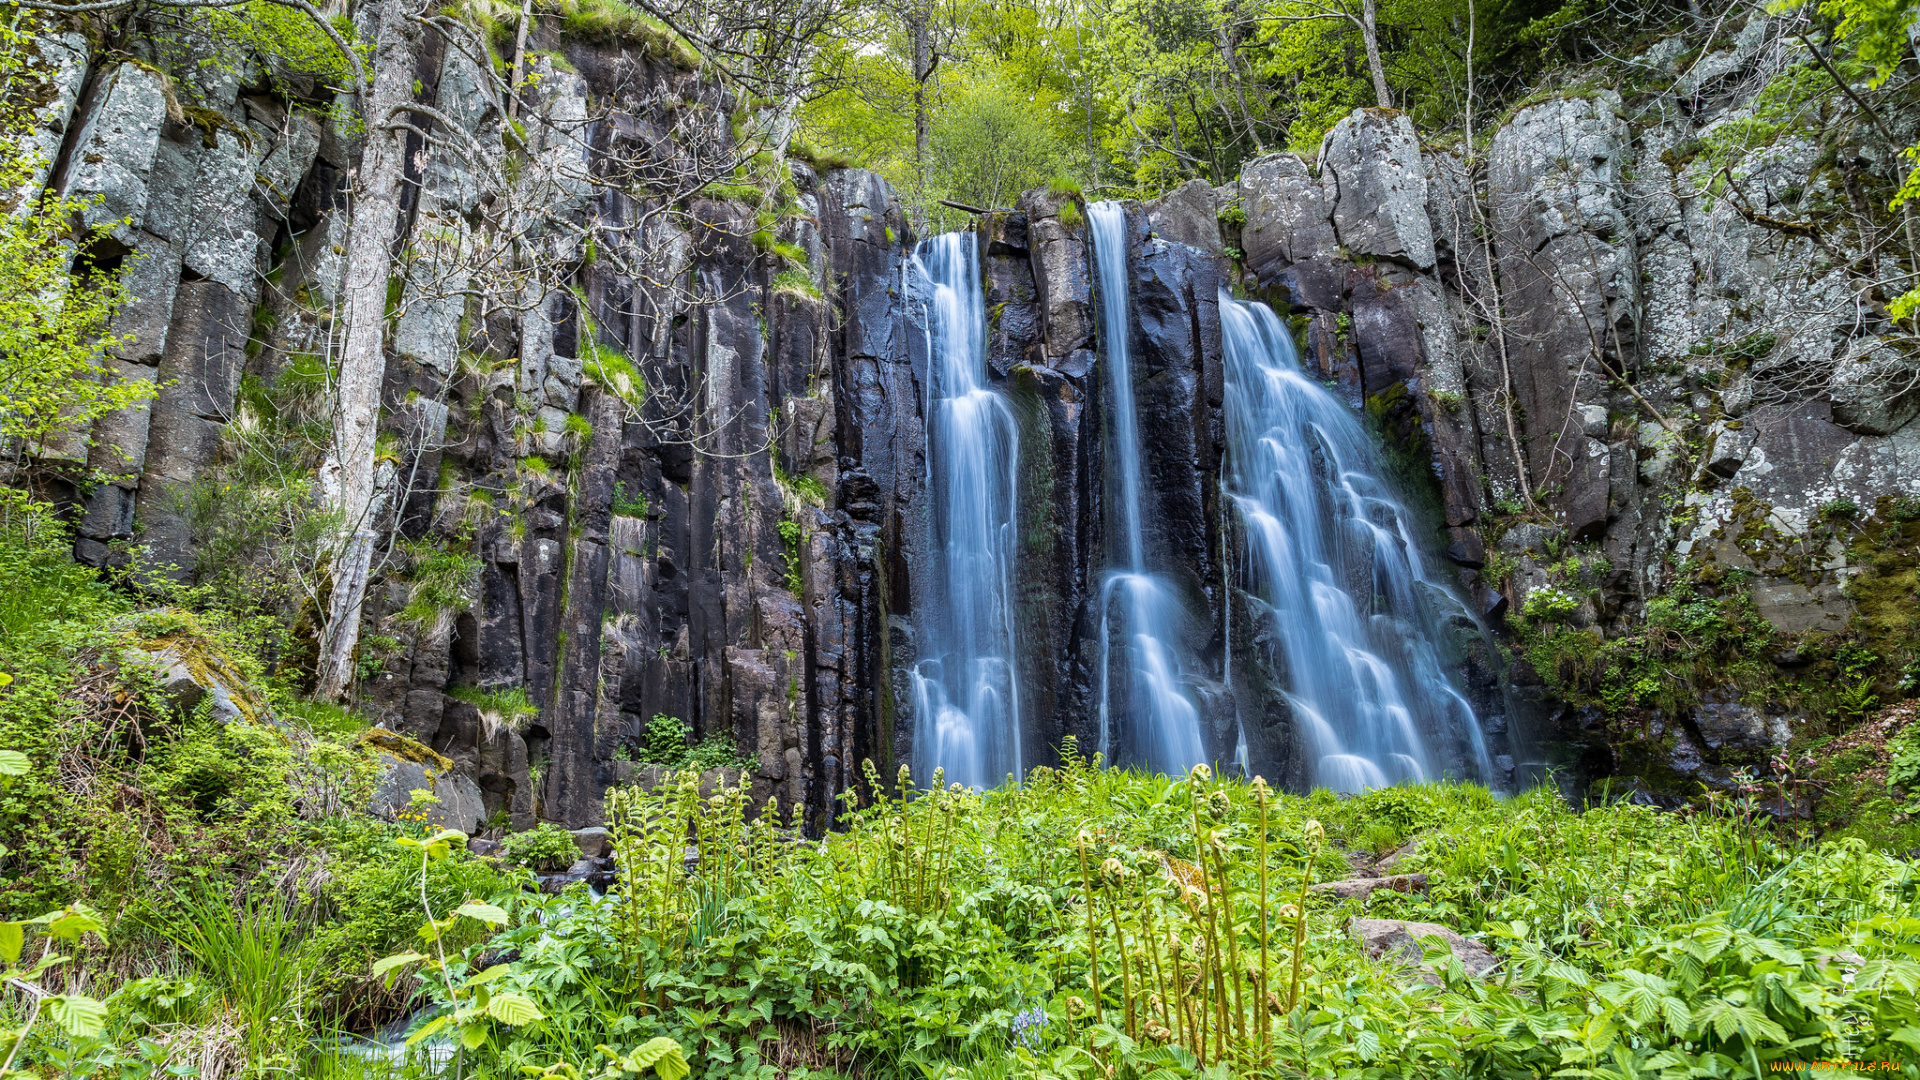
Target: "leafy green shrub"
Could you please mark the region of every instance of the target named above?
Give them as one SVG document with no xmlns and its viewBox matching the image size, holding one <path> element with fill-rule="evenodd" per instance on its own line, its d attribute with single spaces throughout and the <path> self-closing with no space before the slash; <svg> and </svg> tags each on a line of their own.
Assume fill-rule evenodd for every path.
<svg viewBox="0 0 1920 1080">
<path fill-rule="evenodd" d="M 333 869 L 311 912 L 319 920 L 308 941 L 323 974 L 321 988 L 333 1010 L 346 1011 L 393 999 L 363 979 L 371 962 L 417 940 L 421 901 L 418 858 L 394 845 L 399 829 L 389 824 L 361 819 L 333 821 L 315 832 L 315 847 L 324 853 Z M 461 853 L 429 865 L 425 891 L 436 909 L 447 910 L 469 899 L 495 896 L 513 887 L 513 879 L 487 861 Z M 475 940 L 470 936 L 452 943 L 461 948 Z"/>
<path fill-rule="evenodd" d="M 511 834 L 502 841 L 502 856 L 511 864 L 549 871 L 566 869 L 580 858 L 580 850 L 568 829 L 548 822 L 543 822 L 534 829 Z"/>
<path fill-rule="evenodd" d="M 1816 512 L 1817 517 L 1826 521 L 1851 520 L 1858 518 L 1862 512 L 1859 506 L 1852 498 L 1841 497 L 1829 501 L 1819 506 Z"/>
<path fill-rule="evenodd" d="M 751 763 L 740 754 L 729 737 L 719 732 L 713 733 L 695 745 L 690 745 L 692 734 L 690 725 L 680 718 L 656 714 L 645 728 L 639 759 L 642 763 L 665 766 L 676 769 L 747 768 Z"/>
<path fill-rule="evenodd" d="M 784 519 L 776 525 L 783 544 L 783 559 L 785 563 L 785 585 L 796 596 L 801 596 L 803 589 L 800 552 L 804 537 L 804 531 L 798 522 Z"/>
<path fill-rule="evenodd" d="M 646 763 L 664 765 L 677 765 L 685 758 L 691 736 L 691 727 L 682 719 L 657 713 L 649 722 L 645 729 L 641 760 Z"/>
<path fill-rule="evenodd" d="M 717 768 L 740 769 L 751 768 L 752 762 L 738 751 L 731 739 L 724 735 L 715 733 L 702 740 L 687 751 L 679 766 L 687 769 L 702 770 Z"/>
<path fill-rule="evenodd" d="M 1888 748 L 1891 754 L 1887 777 L 1887 785 L 1890 793 L 1905 795 L 1904 811 L 1911 814 L 1920 813 L 1920 725 L 1908 726 L 1901 738 L 1889 744 Z"/>
<path fill-rule="evenodd" d="M 630 494 L 627 490 L 624 481 L 617 481 L 614 488 L 611 511 L 614 515 L 642 518 L 646 517 L 650 509 L 650 504 L 644 493 L 636 492 Z"/>
</svg>

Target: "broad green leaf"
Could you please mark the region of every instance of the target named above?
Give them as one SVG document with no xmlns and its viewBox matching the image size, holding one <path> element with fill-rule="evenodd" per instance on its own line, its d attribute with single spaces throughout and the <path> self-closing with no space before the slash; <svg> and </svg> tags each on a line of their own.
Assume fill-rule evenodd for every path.
<svg viewBox="0 0 1920 1080">
<path fill-rule="evenodd" d="M 480 986 L 491 982 L 505 974 L 510 970 L 510 964 L 497 964 L 468 978 L 463 984 L 463 989 Z"/>
<path fill-rule="evenodd" d="M 502 908 L 484 903 L 470 902 L 462 905 L 456 909 L 456 914 L 463 915 L 473 919 L 495 925 L 506 926 L 510 919 Z"/>
<path fill-rule="evenodd" d="M 464 1027 L 461 1032 L 460 1039 L 462 1046 L 469 1050 L 477 1049 L 486 1042 L 488 1035 L 488 1029 L 485 1025 L 475 1024 Z"/>
<path fill-rule="evenodd" d="M 452 1017 L 446 1014 L 442 1014 L 423 1025 L 407 1037 L 406 1045 L 410 1047 L 438 1033 L 452 1023 Z"/>
<path fill-rule="evenodd" d="M 24 945 L 24 927 L 20 922 L 0 923 L 0 960 L 8 965 L 12 965 L 18 962 Z"/>
<path fill-rule="evenodd" d="M 48 1016 L 75 1038 L 95 1038 L 103 1032 L 108 1012 L 104 1004 L 95 999 L 80 995 L 60 995 L 46 998 L 43 1008 Z"/>
<path fill-rule="evenodd" d="M 73 943 L 86 933 L 92 933 L 104 939 L 104 925 L 95 917 L 93 911 L 83 905 L 76 904 L 56 914 L 48 923 L 48 933 L 57 939 Z"/>
<path fill-rule="evenodd" d="M 67 963 L 69 958 L 63 955 L 49 953 L 44 955 L 30 968 L 21 977 L 27 980 L 34 980 L 50 968 Z"/>
<path fill-rule="evenodd" d="M 31 769 L 31 760 L 23 753 L 14 750 L 0 749 L 0 776 L 14 776 L 25 775 Z"/>
<path fill-rule="evenodd" d="M 387 975 L 386 984 L 391 987 L 397 969 L 426 959 L 425 955 L 409 951 L 391 955 L 374 962 L 368 977 L 374 978 Z"/>
<path fill-rule="evenodd" d="M 635 1050 L 622 1064 L 637 1073 L 651 1066 L 660 1080 L 681 1080 L 689 1074 L 690 1068 L 682 1048 L 674 1039 L 664 1036 L 651 1039 Z"/>
<path fill-rule="evenodd" d="M 543 1019 L 544 1015 L 530 998 L 515 992 L 504 992 L 493 996 L 487 1004 L 487 1013 L 504 1024 L 512 1025 L 528 1024 Z"/>
</svg>

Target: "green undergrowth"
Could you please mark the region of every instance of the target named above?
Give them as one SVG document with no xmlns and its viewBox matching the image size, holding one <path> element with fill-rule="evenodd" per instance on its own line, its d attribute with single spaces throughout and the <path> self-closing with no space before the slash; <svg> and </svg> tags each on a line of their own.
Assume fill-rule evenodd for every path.
<svg viewBox="0 0 1920 1080">
<path fill-rule="evenodd" d="M 1885 497 L 1872 509 L 1840 501 L 1822 508 L 1803 535 L 1788 535 L 1773 520 L 1772 509 L 1741 488 L 1733 491 L 1731 518 L 1702 549 L 1670 569 L 1670 583 L 1647 601 L 1637 615 L 1603 630 L 1591 617 L 1590 603 L 1600 601 L 1611 564 L 1594 549 L 1550 540 L 1530 556 L 1548 577 L 1507 620 L 1515 649 L 1558 699 L 1601 713 L 1617 746 L 1657 753 L 1673 736 L 1670 720 L 1686 717 L 1706 699 L 1738 703 L 1789 718 L 1796 754 L 1846 732 L 1879 707 L 1920 691 L 1920 505 Z M 1773 588 L 1818 588 L 1835 579 L 1823 566 L 1843 551 L 1847 571 L 1838 581 L 1855 614 L 1830 630 L 1781 631 L 1763 617 L 1755 601 L 1755 587 L 1770 581 Z M 1485 576 L 1496 583 L 1507 580 L 1518 564 L 1497 551 L 1489 559 Z M 1721 764 L 1764 768 L 1769 762 L 1735 756 Z"/>
<path fill-rule="evenodd" d="M 206 589 L 133 589 L 71 561 L 71 539 L 49 509 L 13 495 L 0 510 L 0 748 L 20 769 L 0 769 L 0 920 L 25 920 L 66 909 L 75 934 L 53 943 L 68 960 L 33 977 L 64 1004 L 32 1025 L 15 1064 L 39 1076 L 290 1075 L 314 1034 L 360 1017 L 386 1018 L 402 1000 L 361 976 L 364 966 L 418 927 L 416 867 L 393 848 L 399 827 L 365 817 L 377 762 L 362 744 L 366 722 L 344 707 L 304 700 L 272 667 L 277 642 L 252 618 L 208 601 Z M 230 687 L 242 714 L 224 723 L 212 713 L 210 696 L 193 705 L 162 692 L 148 656 L 164 643 L 200 679 L 213 674 Z M 501 872 L 481 861 L 463 860 L 434 868 L 427 894 L 452 900 L 505 887 Z M 25 1018 L 25 996 L 9 995 L 0 1005 L 0 1056 Z M 25 981 L 29 969 L 16 967 L 0 923 L 0 969 Z M 103 999 L 108 1013 L 96 1031 L 93 1004 Z M 46 946 L 28 926 L 29 957 Z"/>
<path fill-rule="evenodd" d="M 764 798 L 714 780 L 685 723 L 662 717 L 648 727 L 642 754 L 678 769 L 652 790 L 617 786 L 605 796 L 618 880 L 612 893 L 541 894 L 518 864 L 555 868 L 575 853 L 560 829 L 519 834 L 498 862 L 466 853 L 463 838 L 365 817 L 377 730 L 363 734 L 349 711 L 300 701 L 230 615 L 178 607 L 146 608 L 67 557 L 65 536 L 44 508 L 0 518 L 0 749 L 0 913 L 0 967 L 50 994 L 50 1012 L 31 1015 L 28 995 L 0 999 L 14 1064 L 36 1076 L 411 1077 L 624 1077 L 684 1058 L 692 1078 L 842 1076 L 1183 1080 L 1188 1077 L 1630 1075 L 1756 1077 L 1792 1060 L 1886 1060 L 1907 1071 L 1920 1033 L 1920 877 L 1911 861 L 1853 835 L 1831 840 L 1770 820 L 1763 798 L 1744 792 L 1679 815 L 1627 804 L 1572 807 L 1549 788 L 1506 799 L 1469 785 L 1403 787 L 1354 796 L 1277 794 L 1261 783 L 1107 770 L 1062 746 L 1063 763 L 987 793 L 876 775 L 834 805 L 835 832 L 807 841 Z M 203 708 L 181 713 L 119 657 L 132 641 L 194 640 L 261 701 L 258 717 L 219 722 Z M 1426 972 L 1366 957 L 1349 926 L 1355 915 L 1437 923 L 1485 943 L 1501 966 L 1478 979 L 1436 950 Z M 1342 902 L 1309 886 L 1349 875 L 1348 854 L 1402 850 L 1393 872 L 1427 874 L 1427 891 Z M 424 1035 L 393 1058 L 337 1050 L 338 1034 L 412 1016 Z M 1920 775 L 1908 736 L 1894 733 L 1886 767 Z M 67 962 L 32 969 L 43 948 Z"/>
<path fill-rule="evenodd" d="M 261 1013 L 260 993 L 238 991 L 271 957 L 285 1003 L 254 1025 L 227 1028 L 234 1074 L 393 1077 L 459 1076 L 626 1076 L 616 1062 L 684 1058 L 692 1077 L 1022 1077 L 1097 1080 L 1326 1076 L 1764 1076 L 1795 1060 L 1876 1060 L 1910 1077 L 1920 1022 L 1920 876 L 1912 862 L 1855 840 L 1814 842 L 1772 829 L 1756 801 L 1722 801 L 1689 815 L 1624 804 L 1571 807 L 1549 788 L 1506 799 L 1464 784 L 1402 787 L 1353 796 L 1276 794 L 1261 783 L 1104 770 L 1065 746 L 1063 763 L 990 793 L 885 782 L 868 768 L 868 795 L 841 800 L 837 833 L 803 843 L 736 787 L 703 791 L 697 772 L 676 773 L 653 791 L 617 787 L 606 804 L 619 881 L 611 893 L 542 895 L 463 853 L 457 833 L 413 839 L 337 822 L 323 838 L 333 882 L 320 896 L 184 902 L 170 913 L 178 959 L 161 973 L 129 980 L 102 945 L 84 951 L 107 1009 L 97 1037 L 77 1038 L 50 1027 L 27 1045 L 25 1062 L 130 1060 L 149 1049 L 206 1039 L 214 1021 Z M 1369 959 L 1348 925 L 1355 916 L 1432 922 L 1481 941 L 1500 965 L 1472 978 L 1435 938 L 1403 962 Z M 295 1037 L 339 1025 L 345 1000 L 364 1018 L 419 1007 L 422 1038 L 393 1060 L 372 1061 Z M 1349 874 L 1346 852 L 1402 849 L 1395 872 L 1426 874 L 1427 891 L 1341 902 L 1308 886 Z M 513 860 L 552 867 L 573 856 L 570 837 L 552 828 L 517 838 Z"/>
<path fill-rule="evenodd" d="M 1402 787 L 1356 797 L 1274 795 L 1264 785 L 1102 770 L 1067 749 L 1067 764 L 989 794 L 875 785 L 882 798 L 842 807 L 844 834 L 796 845 L 733 788 L 705 797 L 689 773 L 651 793 L 622 789 L 608 803 L 621 880 L 609 898 L 499 896 L 504 928 L 448 963 L 465 972 L 509 956 L 488 986 L 529 1000 L 543 1019 L 482 1030 L 465 1061 L 471 1076 L 506 1076 L 520 1067 L 553 1070 L 668 1039 L 683 1049 L 695 1076 L 1066 1077 L 1174 1080 L 1191 1076 L 1468 1076 L 1606 1075 L 1758 1077 L 1798 1057 L 1888 1060 L 1909 1076 L 1920 949 L 1913 864 L 1854 842 L 1802 845 L 1773 835 L 1748 803 L 1681 816 L 1623 804 L 1576 811 L 1546 789 L 1505 801 L 1471 786 Z M 1480 980 L 1433 952 L 1430 977 L 1365 958 L 1347 927 L 1354 915 L 1435 922 L 1482 940 L 1503 966 Z M 1419 842 L 1395 869 L 1430 875 L 1426 895 L 1379 894 L 1372 902 L 1336 902 L 1304 886 L 1347 873 L 1341 849 Z M 703 837 L 697 871 L 685 869 L 686 836 Z"/>
<path fill-rule="evenodd" d="M 646 724 L 640 746 L 623 748 L 624 755 L 640 764 L 662 766 L 672 769 L 700 771 L 717 768 L 748 769 L 753 763 L 739 752 L 733 740 L 723 732 L 714 732 L 695 742 L 691 725 L 679 717 L 657 714 Z"/>
</svg>

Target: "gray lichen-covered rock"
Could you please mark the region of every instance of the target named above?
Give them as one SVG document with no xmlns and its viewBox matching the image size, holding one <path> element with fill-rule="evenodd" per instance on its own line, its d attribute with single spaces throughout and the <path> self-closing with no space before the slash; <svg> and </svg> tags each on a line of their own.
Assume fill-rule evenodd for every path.
<svg viewBox="0 0 1920 1080">
<path fill-rule="evenodd" d="M 1403 874 L 1380 877 L 1361 877 L 1314 884 L 1310 887 L 1310 891 L 1343 900 L 1354 899 L 1366 899 L 1379 890 L 1403 893 L 1425 892 L 1427 887 L 1427 874 Z"/>
<path fill-rule="evenodd" d="M 1146 207 L 1148 228 L 1157 236 L 1217 255 L 1222 252 L 1219 224 L 1219 212 L 1213 187 L 1198 179 L 1187 182 Z"/>
<path fill-rule="evenodd" d="M 1418 970 L 1423 981 L 1437 982 L 1432 963 L 1425 959 L 1425 951 L 1430 939 L 1437 939 L 1460 963 L 1469 977 L 1485 977 L 1499 966 L 1499 958 L 1479 942 L 1463 937 L 1453 930 L 1438 924 L 1405 920 L 1355 919 L 1350 922 L 1350 930 L 1368 957 L 1406 969 Z"/>
<path fill-rule="evenodd" d="M 1239 186 L 1245 217 L 1241 239 L 1247 268 L 1263 283 L 1271 281 L 1278 272 L 1293 263 L 1338 249 L 1339 242 L 1332 225 L 1332 200 L 1298 155 L 1280 152 L 1250 161 L 1242 169 Z"/>
<path fill-rule="evenodd" d="M 144 220 L 148 197 L 148 183 L 163 126 L 169 114 L 165 78 L 148 66 L 128 61 L 100 75 L 81 113 L 81 126 L 74 140 L 61 186 L 67 195 L 93 199 L 81 214 L 87 226 L 126 221 L 136 227 Z"/>
<path fill-rule="evenodd" d="M 261 255 L 254 200 L 257 140 L 248 131 L 219 127 L 212 133 L 213 146 L 195 145 L 192 155 L 197 167 L 186 210 L 184 261 L 189 270 L 237 295 L 251 297 L 257 294 Z"/>
<path fill-rule="evenodd" d="M 1525 108 L 1494 136 L 1488 167 L 1494 246 L 1498 254 L 1510 365 L 1529 440 L 1528 464 L 1534 486 L 1559 490 L 1558 504 L 1576 540 L 1601 536 L 1614 510 L 1610 499 L 1611 463 L 1606 438 L 1588 436 L 1582 410 L 1606 397 L 1605 374 L 1625 369 L 1634 348 L 1639 283 L 1631 232 L 1624 205 L 1622 180 L 1631 145 L 1612 94 L 1555 99 Z"/>
<path fill-rule="evenodd" d="M 1745 704 L 1725 693 L 1711 693 L 1694 709 L 1694 724 L 1707 748 L 1723 754 L 1736 752 L 1754 754 L 1784 750 L 1791 736 L 1791 731 L 1785 715 L 1768 715 L 1765 710 Z"/>
<path fill-rule="evenodd" d="M 152 668 L 157 675 L 156 687 L 164 700 L 176 711 L 190 716 L 205 704 L 212 719 L 222 723 L 265 718 L 266 711 L 249 690 L 245 677 L 211 645 L 189 638 L 169 638 L 136 646 L 131 652 L 135 660 Z"/>
<path fill-rule="evenodd" d="M 0 212 L 13 213 L 38 195 L 50 176 L 66 138 L 87 74 L 93 48 L 86 35 L 70 28 L 29 35 L 15 47 L 23 50 L 24 70 L 34 70 L 44 81 L 44 102 L 33 111 L 32 124 L 21 143 L 23 155 L 30 163 L 22 190 L 0 192 Z"/>
<path fill-rule="evenodd" d="M 1403 114 L 1382 110 L 1360 110 L 1351 114 L 1328 130 L 1321 147 L 1321 172 L 1333 195 L 1333 225 L 1340 242 L 1354 253 L 1402 260 L 1423 271 L 1434 266 L 1436 256 L 1431 221 L 1427 212 L 1428 191 L 1425 165 L 1411 120 Z"/>
<path fill-rule="evenodd" d="M 453 761 L 412 740 L 376 727 L 362 737 L 362 747 L 375 758 L 380 770 L 367 809 L 373 815 L 391 821 L 413 806 L 414 791 L 425 791 L 438 801 L 427 804 L 420 822 L 435 827 L 452 829 L 471 835 L 481 830 L 488 815 L 481 789 L 471 777 L 456 770 Z"/>
<path fill-rule="evenodd" d="M 1910 349 L 1878 338 L 1866 338 L 1849 343 L 1828 384 L 1834 422 L 1858 434 L 1880 436 L 1891 435 L 1920 415 L 1920 359 Z"/>
</svg>

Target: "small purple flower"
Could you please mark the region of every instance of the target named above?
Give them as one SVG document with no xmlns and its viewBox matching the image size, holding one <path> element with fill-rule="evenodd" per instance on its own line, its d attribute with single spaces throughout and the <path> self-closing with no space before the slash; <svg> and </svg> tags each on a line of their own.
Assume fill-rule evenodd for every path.
<svg viewBox="0 0 1920 1080">
<path fill-rule="evenodd" d="M 1013 1016 L 1009 1023 L 1009 1029 L 1015 1044 L 1029 1050 L 1038 1050 L 1042 1040 L 1042 1030 L 1046 1024 L 1048 1017 L 1043 1007 L 1035 1006 Z"/>
</svg>

